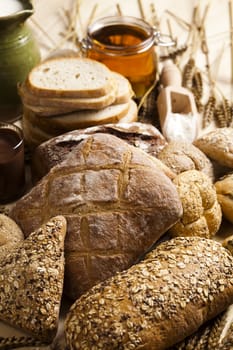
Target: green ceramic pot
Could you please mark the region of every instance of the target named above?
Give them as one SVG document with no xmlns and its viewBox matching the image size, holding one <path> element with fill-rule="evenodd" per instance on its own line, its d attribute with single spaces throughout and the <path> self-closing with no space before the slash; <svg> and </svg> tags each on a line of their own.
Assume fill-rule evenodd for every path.
<svg viewBox="0 0 233 350">
<path fill-rule="evenodd" d="M 23 0 L 19 0 L 23 6 L 23 10 L 20 11 L 8 16 L 0 17 L 0 121 L 11 121 L 16 120 L 19 116 L 21 108 L 20 98 L 17 91 L 17 85 L 25 79 L 29 72 L 40 60 L 40 52 L 37 44 L 29 27 L 25 23 L 28 17 L 33 14 L 33 7 L 30 1 Z"/>
</svg>

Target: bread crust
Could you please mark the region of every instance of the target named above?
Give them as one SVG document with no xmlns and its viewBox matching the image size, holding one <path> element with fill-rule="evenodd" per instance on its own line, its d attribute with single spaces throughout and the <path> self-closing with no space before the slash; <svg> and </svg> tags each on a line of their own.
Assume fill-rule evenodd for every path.
<svg viewBox="0 0 233 350">
<path fill-rule="evenodd" d="M 141 149 L 155 158 L 160 151 L 165 146 L 166 141 L 162 134 L 159 131 L 159 130 L 150 124 L 146 124 L 138 122 L 124 123 L 120 122 L 117 124 L 106 124 L 68 132 L 59 136 L 55 137 L 40 145 L 34 150 L 32 157 L 32 173 L 34 181 L 35 182 L 43 176 L 55 165 L 59 163 L 66 158 L 79 143 L 90 135 L 94 134 L 103 133 L 114 135 L 134 146 Z M 173 179 L 176 175 L 162 162 L 157 159 L 158 166 L 160 166 L 167 176 Z"/>
<path fill-rule="evenodd" d="M 163 350 L 168 348 L 195 332 L 203 324 L 227 308 L 233 302 L 233 258 L 218 242 L 197 237 L 181 237 L 164 242 L 146 256 L 144 260 L 101 284 L 94 287 L 73 304 L 67 316 L 65 324 L 65 331 L 68 346 L 74 350 L 82 348 L 111 349 L 126 349 Z"/>
</svg>

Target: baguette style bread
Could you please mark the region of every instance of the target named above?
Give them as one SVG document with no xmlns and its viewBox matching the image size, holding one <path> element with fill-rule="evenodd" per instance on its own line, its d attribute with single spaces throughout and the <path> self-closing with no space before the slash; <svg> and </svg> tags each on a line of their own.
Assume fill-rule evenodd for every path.
<svg viewBox="0 0 233 350">
<path fill-rule="evenodd" d="M 31 91 L 39 96 L 50 97 L 55 97 L 80 98 L 99 97 L 109 93 L 112 83 L 112 78 L 111 71 L 103 64 L 97 61 L 81 57 L 58 57 L 60 58 L 55 58 L 44 61 L 32 69 L 27 78 L 27 83 Z"/>
<path fill-rule="evenodd" d="M 97 283 L 132 265 L 138 259 L 179 219 L 182 214 L 181 203 L 175 186 L 172 182 L 158 166 L 154 158 L 114 136 L 100 133 L 90 136 L 77 145 L 63 161 L 52 168 L 25 196 L 18 200 L 9 214 L 20 226 L 26 236 L 50 217 L 59 214 L 64 215 L 67 220 L 67 233 L 65 245 L 66 271 L 65 276 L 65 292 L 70 298 L 75 299 Z"/>
<path fill-rule="evenodd" d="M 181 237 L 164 242 L 146 256 L 144 260 L 125 271 L 121 272 L 104 282 L 95 286 L 73 304 L 66 318 L 65 329 L 67 344 L 70 349 L 94 349 L 111 350 L 126 349 L 163 350 L 170 347 L 196 331 L 200 326 L 226 309 L 233 301 L 233 258 L 221 244 L 212 240 L 196 237 Z"/>
</svg>

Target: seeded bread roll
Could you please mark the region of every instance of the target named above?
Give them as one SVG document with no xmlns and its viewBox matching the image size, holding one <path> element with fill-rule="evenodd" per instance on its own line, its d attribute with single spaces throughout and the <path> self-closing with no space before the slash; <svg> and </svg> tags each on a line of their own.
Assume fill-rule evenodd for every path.
<svg viewBox="0 0 233 350">
<path fill-rule="evenodd" d="M 174 184 L 176 185 L 183 207 L 183 215 L 177 223 L 170 229 L 170 233 L 174 236 L 195 236 L 195 235 L 207 238 L 213 237 L 217 232 L 221 224 L 222 218 L 222 214 L 220 205 L 218 202 L 215 188 L 209 177 L 202 172 L 195 170 L 188 170 L 188 171 L 178 174 L 174 180 Z"/>
<path fill-rule="evenodd" d="M 23 233 L 20 227 L 9 217 L 3 214 L 0 214 L 0 262 L 8 252 L 23 241 L 24 237 Z"/>
<path fill-rule="evenodd" d="M 164 350 L 193 333 L 205 322 L 213 318 L 227 308 L 233 302 L 233 257 L 223 248 L 221 244 L 214 241 L 198 237 L 174 238 L 163 243 L 146 256 L 144 260 L 126 271 L 120 273 L 105 282 L 94 287 L 74 303 L 67 316 L 65 324 L 65 329 L 67 344 L 70 349 L 101 349 L 105 350 L 124 349 Z"/>
<path fill-rule="evenodd" d="M 194 145 L 204 152 L 209 158 L 214 160 L 222 166 L 226 167 L 233 168 L 233 127 L 226 127 L 224 128 L 218 128 L 205 134 L 199 138 L 194 141 Z"/>
<path fill-rule="evenodd" d="M 224 217 L 232 223 L 233 223 L 233 175 L 232 173 L 225 176 L 215 183 L 215 187 L 217 192 L 217 197 L 219 202 L 221 206 Z"/>
<path fill-rule="evenodd" d="M 158 166 L 153 157 L 112 135 L 98 133 L 89 137 L 84 140 L 61 162 L 52 168 L 25 196 L 18 200 L 9 215 L 20 225 L 26 237 L 33 230 L 50 217 L 56 214 L 63 214 L 67 220 L 67 233 L 65 247 L 66 268 L 65 279 L 65 292 L 70 298 L 75 299 L 95 284 L 130 266 L 149 250 L 153 245 L 182 215 L 181 203 L 175 186 L 172 182 Z"/>
<path fill-rule="evenodd" d="M 190 143 L 183 141 L 171 141 L 164 147 L 158 155 L 158 158 L 166 164 L 174 173 L 178 174 L 185 171 L 195 169 L 201 171 L 211 178 L 210 179 L 214 180 L 214 170 L 213 165 L 207 156 L 200 150 L 196 147 Z"/>
<path fill-rule="evenodd" d="M 62 216 L 55 216 L 35 231 L 30 233 L 29 237 L 25 239 L 0 261 L 0 319 L 7 323 L 24 331 L 44 342 L 50 343 L 56 335 L 63 288 L 64 272 L 64 241 L 66 233 L 66 219 Z"/>
</svg>

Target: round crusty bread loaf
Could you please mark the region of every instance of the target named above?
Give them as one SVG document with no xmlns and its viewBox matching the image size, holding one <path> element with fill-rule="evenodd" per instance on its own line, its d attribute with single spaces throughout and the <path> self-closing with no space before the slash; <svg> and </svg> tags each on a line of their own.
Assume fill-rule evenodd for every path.
<svg viewBox="0 0 233 350">
<path fill-rule="evenodd" d="M 27 194 L 17 201 L 9 214 L 20 226 L 26 236 L 45 221 L 52 216 L 60 214 L 65 216 L 67 220 L 67 232 L 65 248 L 66 265 L 65 282 L 65 292 L 70 298 L 75 299 L 99 281 L 103 280 L 121 270 L 127 268 L 145 253 L 179 218 L 182 214 L 181 203 L 175 186 L 172 182 L 158 166 L 154 158 L 137 148 L 112 135 L 98 133 L 88 137 L 75 147 L 64 160 L 52 168 Z"/>
<path fill-rule="evenodd" d="M 123 123 L 121 121 L 117 124 L 107 124 L 81 129 L 71 131 L 56 137 L 51 138 L 47 141 L 39 145 L 33 152 L 31 165 L 34 182 L 47 174 L 52 167 L 64 160 L 79 143 L 90 135 L 98 133 L 105 133 L 114 135 L 134 146 L 139 148 L 156 158 L 156 156 L 165 145 L 166 141 L 162 134 L 152 125 L 139 122 Z M 158 160 L 167 176 L 173 179 L 175 175 L 168 167 Z M 31 138 L 31 132 L 29 136 Z"/>
<path fill-rule="evenodd" d="M 215 186 L 217 194 L 218 202 L 220 203 L 224 217 L 233 224 L 233 175 L 232 173 L 225 176 L 215 183 Z"/>
<path fill-rule="evenodd" d="M 73 350 L 84 349 L 96 349 L 111 350 L 126 349 L 163 350 L 168 348 L 198 330 L 200 326 L 226 309 L 233 301 L 233 258 L 219 242 L 198 237 L 174 238 L 163 243 L 146 256 L 144 260 L 101 284 L 94 287 L 73 304 L 66 318 L 65 325 L 65 331 L 68 347 Z"/>
<path fill-rule="evenodd" d="M 217 128 L 205 134 L 199 138 L 194 141 L 194 145 L 204 152 L 209 158 L 214 160 L 222 166 L 226 167 L 233 168 L 233 127 L 225 127 L 223 128 Z"/>
<path fill-rule="evenodd" d="M 205 154 L 195 146 L 188 142 L 182 141 L 171 141 L 164 147 L 158 155 L 158 158 L 166 164 L 174 173 L 178 174 L 185 171 L 195 169 L 203 172 L 208 176 L 214 181 L 214 171 L 213 164 Z"/>
<path fill-rule="evenodd" d="M 0 214 L 0 261 L 4 258 L 7 253 L 25 239 L 22 231 L 20 227 L 9 217 L 3 214 Z"/>
<path fill-rule="evenodd" d="M 218 202 L 215 188 L 209 177 L 203 173 L 197 170 L 188 170 L 176 176 L 173 181 L 176 186 L 182 203 L 183 211 L 183 215 L 180 219 L 169 231 L 173 236 L 199 236 L 207 238 L 213 237 L 217 232 L 221 224 L 222 218 L 222 214 L 220 205 Z"/>
<path fill-rule="evenodd" d="M 34 94 L 38 94 L 40 96 L 51 97 L 58 96 L 71 98 L 74 97 L 80 98 L 87 97 L 97 97 L 105 95 L 111 88 L 112 78 L 111 71 L 104 64 L 97 61 L 82 57 L 60 57 L 47 60 L 42 62 L 31 70 L 27 79 L 27 83 L 30 89 Z"/>
</svg>

